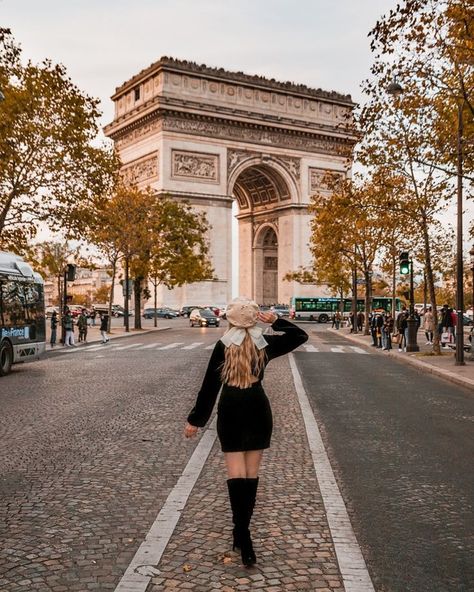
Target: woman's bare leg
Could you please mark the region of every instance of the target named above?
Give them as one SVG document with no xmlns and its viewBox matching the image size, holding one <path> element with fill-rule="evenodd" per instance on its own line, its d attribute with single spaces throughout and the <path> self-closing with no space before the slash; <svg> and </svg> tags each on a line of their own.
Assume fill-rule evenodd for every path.
<svg viewBox="0 0 474 592">
<path fill-rule="evenodd" d="M 263 454 L 263 450 L 254 450 L 250 451 L 247 451 L 244 453 L 245 457 L 245 461 L 246 475 L 247 478 L 257 478 L 259 474 L 259 470 Z"/>
<path fill-rule="evenodd" d="M 246 472 L 245 453 L 243 452 L 228 452 L 223 454 L 224 455 L 228 476 L 229 479 L 242 478 L 246 478 L 247 476 Z"/>
</svg>

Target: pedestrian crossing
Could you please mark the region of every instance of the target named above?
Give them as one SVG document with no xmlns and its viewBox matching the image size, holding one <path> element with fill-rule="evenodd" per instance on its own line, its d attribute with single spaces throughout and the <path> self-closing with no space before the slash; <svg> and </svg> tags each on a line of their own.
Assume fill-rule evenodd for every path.
<svg viewBox="0 0 474 592">
<path fill-rule="evenodd" d="M 141 342 L 126 343 L 122 340 L 117 340 L 116 342 L 110 341 L 106 344 L 95 344 L 61 349 L 56 351 L 68 354 L 83 352 L 84 353 L 93 353 L 102 350 L 102 352 L 110 351 L 117 352 L 128 352 L 143 351 L 152 352 L 157 351 L 164 352 L 180 350 L 182 351 L 201 350 L 209 351 L 214 349 L 216 343 L 208 344 L 204 342 L 193 342 L 189 343 L 181 342 L 174 342 L 166 344 L 162 342 L 145 343 Z M 352 345 L 338 345 L 332 346 L 326 343 L 322 344 L 318 342 L 316 345 L 306 343 L 294 351 L 308 353 L 332 353 L 336 354 L 343 353 L 367 355 L 369 352 L 360 347 Z"/>
</svg>

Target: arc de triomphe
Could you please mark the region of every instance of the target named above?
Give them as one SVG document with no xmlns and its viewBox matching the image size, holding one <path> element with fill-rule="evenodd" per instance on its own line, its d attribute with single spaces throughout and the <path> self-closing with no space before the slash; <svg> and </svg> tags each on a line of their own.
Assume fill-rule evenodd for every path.
<svg viewBox="0 0 474 592">
<path fill-rule="evenodd" d="M 321 189 L 321 179 L 328 169 L 346 176 L 348 167 L 347 154 L 355 139 L 344 130 L 354 105 L 349 96 L 227 71 L 167 58 L 162 58 L 120 86 L 112 97 L 115 103 L 115 118 L 104 131 L 113 140 L 122 160 L 124 176 L 141 186 L 149 185 L 159 194 L 167 193 L 178 199 L 186 199 L 198 210 L 205 212 L 211 226 L 209 242 L 216 280 L 188 285 L 171 291 L 164 288 L 158 300 L 166 305 L 201 304 L 223 304 L 231 298 L 232 259 L 232 203 L 238 203 L 239 293 L 253 298 L 261 304 L 287 303 L 292 295 L 314 295 L 321 292 L 321 287 L 282 280 L 286 273 L 309 264 L 310 217 L 307 210 L 310 196 Z"/>
</svg>

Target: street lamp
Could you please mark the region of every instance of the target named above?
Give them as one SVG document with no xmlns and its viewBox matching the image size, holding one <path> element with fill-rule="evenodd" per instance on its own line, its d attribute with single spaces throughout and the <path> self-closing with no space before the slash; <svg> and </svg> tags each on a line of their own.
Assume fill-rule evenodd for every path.
<svg viewBox="0 0 474 592">
<path fill-rule="evenodd" d="M 465 365 L 464 358 L 464 344 L 463 321 L 464 306 L 463 289 L 463 213 L 462 209 L 463 193 L 463 113 L 464 101 L 457 100 L 458 111 L 457 142 L 457 236 L 456 261 L 456 311 L 457 315 L 456 338 L 455 365 Z M 386 92 L 390 95 L 398 98 L 403 94 L 404 90 L 398 82 L 396 78 L 387 87 Z"/>
<path fill-rule="evenodd" d="M 474 244 L 469 253 L 470 257 L 471 266 L 472 274 L 472 306 L 471 304 L 473 325 L 474 325 Z M 471 333 L 471 348 L 470 361 L 474 361 L 474 329 Z"/>
</svg>

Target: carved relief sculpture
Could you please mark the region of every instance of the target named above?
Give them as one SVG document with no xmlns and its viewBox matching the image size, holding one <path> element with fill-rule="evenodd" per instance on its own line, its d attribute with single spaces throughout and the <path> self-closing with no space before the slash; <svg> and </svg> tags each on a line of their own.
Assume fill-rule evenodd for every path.
<svg viewBox="0 0 474 592">
<path fill-rule="evenodd" d="M 137 184 L 152 179 L 158 178 L 158 152 L 155 152 L 152 156 L 148 155 L 122 168 L 121 175 L 125 184 Z"/>
<path fill-rule="evenodd" d="M 322 169 L 310 167 L 309 170 L 309 188 L 311 193 L 321 192 L 324 193 L 329 193 L 331 190 L 327 183 L 327 180 L 325 180 L 325 176 L 329 174 L 334 178 L 335 177 L 342 179 L 346 176 L 341 172 L 332 171 L 327 169 Z"/>
<path fill-rule="evenodd" d="M 196 180 L 208 181 L 218 183 L 218 166 L 219 156 L 203 153 L 197 153 L 185 151 L 180 151 L 172 150 L 172 176 L 176 178 L 192 178 Z"/>
</svg>

